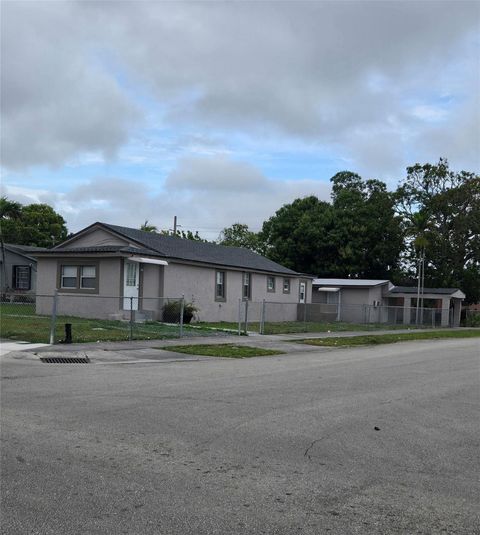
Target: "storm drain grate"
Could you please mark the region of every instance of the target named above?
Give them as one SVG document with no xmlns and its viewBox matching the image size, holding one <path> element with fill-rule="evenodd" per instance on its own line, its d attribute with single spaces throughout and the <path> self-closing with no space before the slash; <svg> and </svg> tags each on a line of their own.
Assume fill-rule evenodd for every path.
<svg viewBox="0 0 480 535">
<path fill-rule="evenodd" d="M 48 363 L 59 364 L 57 363 L 66 364 L 86 364 L 90 363 L 90 359 L 86 356 L 84 357 L 40 357 L 40 360 L 44 363 Z"/>
</svg>

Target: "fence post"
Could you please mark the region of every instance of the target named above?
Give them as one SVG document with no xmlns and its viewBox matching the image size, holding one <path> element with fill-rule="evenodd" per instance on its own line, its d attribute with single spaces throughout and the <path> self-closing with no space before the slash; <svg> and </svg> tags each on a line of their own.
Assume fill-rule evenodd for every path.
<svg viewBox="0 0 480 535">
<path fill-rule="evenodd" d="M 129 332 L 129 341 L 132 341 L 133 337 L 133 326 L 134 320 L 133 301 L 133 297 L 130 297 L 130 313 Z"/>
<path fill-rule="evenodd" d="M 304 331 L 306 331 L 307 313 L 307 304 L 305 301 L 304 305 L 303 318 L 304 327 Z"/>
<path fill-rule="evenodd" d="M 242 335 L 241 334 L 241 322 L 242 324 L 241 315 L 241 301 L 240 297 L 238 301 L 239 302 L 238 311 L 238 336 Z"/>
<path fill-rule="evenodd" d="M 179 337 L 181 338 L 183 335 L 183 325 L 184 307 L 185 303 L 184 302 L 184 294 L 182 294 L 180 309 L 179 328 Z"/>
<path fill-rule="evenodd" d="M 55 290 L 53 298 L 52 311 L 51 319 L 50 336 L 50 344 L 53 345 L 55 344 L 55 334 L 56 324 L 57 308 L 58 292 L 59 291 Z"/>
<path fill-rule="evenodd" d="M 260 324 L 260 328 L 259 330 L 262 335 L 266 333 L 264 331 L 265 327 L 265 319 L 266 305 L 266 301 L 267 300 L 263 299 L 262 307 Z"/>
<path fill-rule="evenodd" d="M 244 333 L 247 334 L 248 326 L 248 299 L 246 299 L 245 302 L 245 318 Z"/>
</svg>

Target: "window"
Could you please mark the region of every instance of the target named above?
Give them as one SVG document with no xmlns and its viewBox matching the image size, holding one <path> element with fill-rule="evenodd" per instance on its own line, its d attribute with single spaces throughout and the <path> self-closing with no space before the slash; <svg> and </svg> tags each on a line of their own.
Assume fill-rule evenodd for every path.
<svg viewBox="0 0 480 535">
<path fill-rule="evenodd" d="M 215 271 L 215 300 L 220 301 L 225 301 L 226 297 L 226 273 L 223 271 Z"/>
<path fill-rule="evenodd" d="M 243 273 L 243 282 L 242 297 L 245 299 L 250 299 L 251 297 L 251 274 L 249 273 Z"/>
<path fill-rule="evenodd" d="M 97 265 L 60 265 L 59 285 L 60 289 L 71 291 L 90 291 L 90 292 L 98 290 Z"/>
<path fill-rule="evenodd" d="M 299 289 L 299 302 L 301 303 L 305 303 L 306 287 L 306 286 L 305 282 L 300 282 Z"/>
<path fill-rule="evenodd" d="M 81 269 L 80 284 L 80 288 L 91 289 L 95 289 L 96 285 L 96 270 L 95 266 L 81 266 L 80 271 Z"/>
<path fill-rule="evenodd" d="M 273 276 L 267 276 L 267 292 L 275 292 L 275 277 Z"/>
<path fill-rule="evenodd" d="M 62 266 L 61 283 L 61 288 L 77 288 L 77 266 Z"/>
<path fill-rule="evenodd" d="M 30 278 L 31 270 L 30 266 L 13 266 L 13 288 L 20 290 L 30 290 Z"/>
<path fill-rule="evenodd" d="M 125 282 L 126 286 L 136 286 L 137 282 L 136 283 L 137 273 L 137 265 L 131 262 L 127 262 L 126 265 L 127 270 Z"/>
<path fill-rule="evenodd" d="M 283 293 L 286 294 L 290 293 L 290 279 L 286 278 L 284 278 L 283 281 Z"/>
</svg>

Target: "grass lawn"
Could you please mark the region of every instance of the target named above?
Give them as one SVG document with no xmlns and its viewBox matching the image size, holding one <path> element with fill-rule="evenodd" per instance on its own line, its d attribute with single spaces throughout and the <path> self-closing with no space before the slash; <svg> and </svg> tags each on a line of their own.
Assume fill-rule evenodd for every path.
<svg viewBox="0 0 480 535">
<path fill-rule="evenodd" d="M 328 332 L 360 331 L 387 330 L 405 329 L 406 325 L 388 325 L 383 323 L 379 324 L 357 324 L 341 322 L 293 322 L 269 322 L 265 323 L 265 334 L 283 334 L 309 332 L 315 333 Z M 238 332 L 238 323 L 230 322 L 218 322 L 212 323 L 202 322 L 195 325 L 206 326 L 207 328 L 224 329 Z M 260 332 L 260 322 L 248 322 L 248 331 L 255 332 Z M 410 328 L 415 330 L 416 326 L 408 326 Z M 244 324 L 241 327 L 243 332 Z"/>
<path fill-rule="evenodd" d="M 49 316 L 36 315 L 33 304 L 3 303 L 0 307 L 0 336 L 7 339 L 27 341 L 34 343 L 49 343 L 50 336 L 51 320 Z M 72 323 L 72 335 L 74 343 L 109 341 L 124 341 L 129 340 L 130 332 L 130 326 L 129 322 L 81 318 L 69 316 L 58 316 L 55 331 L 55 341 L 59 342 L 65 338 L 64 327 L 65 323 Z M 133 324 L 132 340 L 159 339 L 169 339 L 179 337 L 179 325 L 166 324 L 155 322 Z M 207 336 L 212 334 L 211 330 L 194 328 L 184 325 L 184 335 Z"/>
<path fill-rule="evenodd" d="M 475 330 L 436 331 L 426 332 L 418 332 L 391 334 L 371 335 L 364 335 L 348 337 L 334 337 L 314 339 L 306 339 L 298 341 L 300 343 L 319 346 L 341 347 L 350 346 L 372 345 L 394 343 L 404 341 L 455 338 L 461 338 L 480 337 L 480 329 Z"/>
<path fill-rule="evenodd" d="M 284 353 L 277 350 L 271 350 L 248 346 L 229 344 L 210 344 L 206 345 L 171 346 L 156 348 L 159 349 L 177 352 L 185 354 L 189 354 L 205 356 L 223 357 L 230 358 L 246 358 L 260 356 L 268 356 Z"/>
</svg>

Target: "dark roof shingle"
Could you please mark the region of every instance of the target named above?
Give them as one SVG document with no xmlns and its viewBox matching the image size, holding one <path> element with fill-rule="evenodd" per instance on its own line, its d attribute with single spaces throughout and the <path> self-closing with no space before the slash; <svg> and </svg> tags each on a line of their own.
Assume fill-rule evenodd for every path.
<svg viewBox="0 0 480 535">
<path fill-rule="evenodd" d="M 110 230 L 132 242 L 138 243 L 139 247 L 112 245 L 80 247 L 74 247 L 74 240 L 69 247 L 70 240 L 65 246 L 59 245 L 50 253 L 55 254 L 106 253 L 113 252 L 138 254 L 148 256 L 160 256 L 166 258 L 229 267 L 233 267 L 257 271 L 276 273 L 294 276 L 300 274 L 279 264 L 248 249 L 237 247 L 224 246 L 212 243 L 190 240 L 172 236 L 167 236 L 159 234 L 121 226 L 102 223 L 97 223 L 88 228 L 98 225 Z"/>
</svg>

